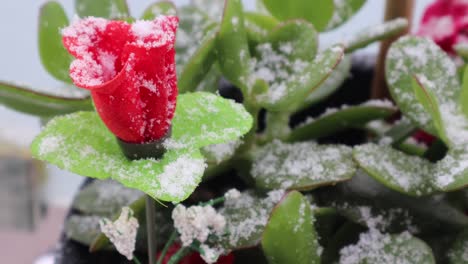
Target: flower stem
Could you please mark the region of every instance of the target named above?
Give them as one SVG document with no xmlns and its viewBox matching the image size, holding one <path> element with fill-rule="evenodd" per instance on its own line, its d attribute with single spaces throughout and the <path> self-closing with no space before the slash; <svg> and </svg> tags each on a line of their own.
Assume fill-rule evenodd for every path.
<svg viewBox="0 0 468 264">
<path fill-rule="evenodd" d="M 156 252 L 157 248 L 156 233 L 156 205 L 155 201 L 151 196 L 147 195 L 146 196 L 146 219 L 147 225 L 148 247 L 148 254 L 149 264 L 156 264 Z"/>
<path fill-rule="evenodd" d="M 174 230 L 171 234 L 162 251 L 157 261 L 157 264 L 162 264 L 163 259 L 164 259 L 167 252 L 169 248 L 170 248 L 177 236 L 177 231 Z"/>
<path fill-rule="evenodd" d="M 133 260 L 135 264 L 142 264 L 134 254 L 133 256 Z"/>
<path fill-rule="evenodd" d="M 172 256 L 167 263 L 168 264 L 175 264 L 177 263 L 190 252 L 190 248 L 188 247 L 182 247 L 173 255 Z"/>
</svg>

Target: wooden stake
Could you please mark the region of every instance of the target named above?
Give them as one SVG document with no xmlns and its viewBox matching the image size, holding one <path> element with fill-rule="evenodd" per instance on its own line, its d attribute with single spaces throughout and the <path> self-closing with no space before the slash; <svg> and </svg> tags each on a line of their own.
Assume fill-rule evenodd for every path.
<svg viewBox="0 0 468 264">
<path fill-rule="evenodd" d="M 409 24 L 408 28 L 401 34 L 392 38 L 389 38 L 381 42 L 376 64 L 375 68 L 374 77 L 372 83 L 371 98 L 376 99 L 390 99 L 390 95 L 388 89 L 385 76 L 385 61 L 387 52 L 392 42 L 399 38 L 402 35 L 408 33 L 411 27 L 412 17 L 413 19 L 414 0 L 386 0 L 385 17 L 385 22 L 399 17 L 408 19 Z"/>
</svg>

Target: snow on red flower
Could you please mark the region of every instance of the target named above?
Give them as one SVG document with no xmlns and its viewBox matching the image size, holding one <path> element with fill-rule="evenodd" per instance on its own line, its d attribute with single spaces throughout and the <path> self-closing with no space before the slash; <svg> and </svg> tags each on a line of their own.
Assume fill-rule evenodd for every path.
<svg viewBox="0 0 468 264">
<path fill-rule="evenodd" d="M 420 27 L 417 34 L 421 36 L 426 36 L 434 40 L 442 49 L 451 54 L 455 54 L 453 48 L 455 44 L 464 43 L 468 43 L 468 0 L 437 0 L 428 6 L 423 15 Z"/>
<path fill-rule="evenodd" d="M 100 18 L 91 17 L 76 21 L 62 31 L 64 47 L 76 58 L 70 66 L 70 75 L 76 86 L 89 90 L 99 115 L 111 132 L 123 141 L 134 143 L 150 142 L 162 138 L 170 127 L 176 106 L 177 88 L 177 82 L 175 68 L 175 50 L 174 46 L 178 24 L 178 18 L 174 16 L 161 16 L 152 21 L 138 21 L 132 24 L 121 21 L 112 21 Z"/>
</svg>

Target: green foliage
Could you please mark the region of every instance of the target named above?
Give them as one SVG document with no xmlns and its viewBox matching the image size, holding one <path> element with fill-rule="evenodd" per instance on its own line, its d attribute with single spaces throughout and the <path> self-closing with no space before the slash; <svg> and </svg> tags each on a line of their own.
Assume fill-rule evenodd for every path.
<svg viewBox="0 0 468 264">
<path fill-rule="evenodd" d="M 154 3 L 149 6 L 143 11 L 143 15 L 140 17 L 144 20 L 151 20 L 161 15 L 177 15 L 177 10 L 174 4 L 170 1 L 159 1 Z"/>
<path fill-rule="evenodd" d="M 81 17 L 93 16 L 98 17 L 117 19 L 122 18 L 126 18 L 130 17 L 129 12 L 128 6 L 125 0 L 102 0 L 98 1 L 92 0 L 75 0 L 75 10 L 77 14 Z"/>
<path fill-rule="evenodd" d="M 355 13 L 359 11 L 366 2 L 366 0 L 348 0 L 346 1 L 334 1 L 335 5 L 335 9 L 333 15 L 327 26 L 326 30 L 330 30 L 335 28 L 341 25 L 351 18 Z"/>
</svg>

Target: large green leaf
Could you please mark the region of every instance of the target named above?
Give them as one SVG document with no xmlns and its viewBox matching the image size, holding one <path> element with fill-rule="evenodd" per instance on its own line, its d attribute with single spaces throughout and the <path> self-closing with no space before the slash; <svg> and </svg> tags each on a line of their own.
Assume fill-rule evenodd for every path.
<svg viewBox="0 0 468 264">
<path fill-rule="evenodd" d="M 290 142 L 303 141 L 315 138 L 319 138 L 325 136 L 350 128 L 360 127 L 373 120 L 382 119 L 389 117 L 396 112 L 396 108 L 389 102 L 385 101 L 372 100 L 360 105 L 343 107 L 342 109 L 330 109 L 316 119 L 308 119 L 304 124 L 300 125 L 292 130 L 287 140 Z"/>
<path fill-rule="evenodd" d="M 131 161 L 126 159 L 120 150 L 114 136 L 110 133 L 96 114 L 92 112 L 81 112 L 53 119 L 33 142 L 32 147 L 33 155 L 41 160 L 45 160 L 59 167 L 81 175 L 102 179 L 113 178 L 128 187 L 142 190 L 154 198 L 169 201 L 181 201 L 188 197 L 193 191 L 200 181 L 206 165 L 198 148 L 235 139 L 250 130 L 252 119 L 242 106 L 212 94 L 204 93 L 179 95 L 177 108 L 172 124 L 172 136 L 170 140 L 165 142 L 167 151 L 161 160 L 145 159 Z"/>
<path fill-rule="evenodd" d="M 268 15 L 254 12 L 244 12 L 245 21 L 246 25 L 245 26 L 247 32 L 248 38 L 250 43 L 255 42 L 253 43 L 257 44 L 262 41 L 269 31 L 272 31 L 278 25 L 279 21 L 272 17 Z"/>
<path fill-rule="evenodd" d="M 399 234 L 384 234 L 372 229 L 370 231 L 361 235 L 357 244 L 345 247 L 340 252 L 340 263 L 368 264 L 369 263 L 396 263 L 419 264 L 435 264 L 435 260 L 431 249 L 426 243 L 407 232 Z"/>
<path fill-rule="evenodd" d="M 117 18 L 125 18 L 130 17 L 128 6 L 125 0 L 98 0 L 100 1 L 92 0 L 75 0 L 75 10 L 77 14 L 81 17 L 86 17 L 90 16 L 108 18 L 116 19 Z"/>
<path fill-rule="evenodd" d="M 317 236 L 313 224 L 314 218 L 311 212 L 310 205 L 307 199 L 300 193 L 296 191 L 292 191 L 286 195 L 274 209 L 266 226 L 262 238 L 262 248 L 270 264 L 281 263 L 294 263 L 301 264 L 320 263 L 320 247 L 317 240 Z"/>
<path fill-rule="evenodd" d="M 417 196 L 422 196 L 434 193 L 435 189 L 433 186 L 433 164 L 422 158 L 415 156 L 409 156 L 386 145 L 367 144 L 355 147 L 354 158 L 358 163 L 361 168 L 365 170 L 368 174 L 381 183 L 391 189 L 408 195 Z"/>
<path fill-rule="evenodd" d="M 466 141 L 465 137 L 468 124 L 458 104 L 460 93 L 460 85 L 457 74 L 457 68 L 449 56 L 434 43 L 428 39 L 409 36 L 401 38 L 392 45 L 387 55 L 386 68 L 386 73 L 387 81 L 390 87 L 390 92 L 404 114 L 417 124 L 429 132 L 435 135 L 436 130 L 429 113 L 425 111 L 423 106 L 417 99 L 413 87 L 413 76 L 418 76 L 418 80 L 423 83 L 425 88 L 432 93 L 437 103 L 446 132 L 449 139 L 454 142 Z"/>
<path fill-rule="evenodd" d="M 468 262 L 468 230 L 465 230 L 465 231 L 459 234 L 452 246 L 448 254 L 450 260 L 450 264 L 463 264 Z"/>
<path fill-rule="evenodd" d="M 324 185 L 333 185 L 339 182 L 350 179 L 356 171 L 356 167 L 352 159 L 352 152 L 349 147 L 337 145 L 319 145 L 313 142 L 309 142 L 290 144 L 284 143 L 277 140 L 263 147 L 255 152 L 251 172 L 257 186 L 261 188 L 272 189 L 288 189 L 309 190 Z"/>
<path fill-rule="evenodd" d="M 309 1 L 311 0 L 290 0 L 286 1 L 280 0 L 263 0 L 264 5 L 272 15 L 281 20 L 296 19 L 304 19 L 312 23 L 318 31 L 322 31 L 326 28 L 332 17 L 335 9 L 333 0 Z"/>
<path fill-rule="evenodd" d="M 330 30 L 335 28 L 341 25 L 350 19 L 356 12 L 360 10 L 362 6 L 366 3 L 366 0 L 334 0 L 334 3 L 335 7 L 333 15 L 327 26 L 326 30 Z"/>
<path fill-rule="evenodd" d="M 459 105 L 460 105 L 463 111 L 464 115 L 468 118 L 468 67 L 465 67 L 465 68 L 463 76 L 462 89 L 460 93 Z"/>
<path fill-rule="evenodd" d="M 370 44 L 374 42 L 400 34 L 403 30 L 407 29 L 408 25 L 408 21 L 403 18 L 398 18 L 393 20 L 388 21 L 380 25 L 367 28 L 357 33 L 353 37 L 346 41 L 346 53 L 350 53 L 358 49 L 363 48 Z"/>
<path fill-rule="evenodd" d="M 468 152 L 465 147 L 461 146 L 461 148 L 457 149 L 451 149 L 444 158 L 436 163 L 435 168 L 434 176 L 436 185 L 440 188 L 445 191 L 451 191 L 461 189 L 468 186 Z"/>
<path fill-rule="evenodd" d="M 140 17 L 144 20 L 152 20 L 157 17 L 163 15 L 177 15 L 177 11 L 176 7 L 173 2 L 169 1 L 159 1 L 154 3 L 149 6 L 143 11 L 143 15 Z"/>
<path fill-rule="evenodd" d="M 89 97 L 84 98 L 82 97 L 65 97 L 52 95 L 36 91 L 3 82 L 0 82 L 0 103 L 14 110 L 28 114 L 43 117 L 52 117 L 58 115 L 70 113 L 82 110 L 92 110 L 93 108 L 91 100 Z"/>
<path fill-rule="evenodd" d="M 60 32 L 61 29 L 68 26 L 69 22 L 65 12 L 61 5 L 57 2 L 53 1 L 49 1 L 41 6 L 39 17 L 38 41 L 39 47 L 39 53 L 41 61 L 45 69 L 54 77 L 59 80 L 69 83 L 71 83 L 71 80 L 69 76 L 69 66 L 72 61 L 72 57 L 65 49 L 62 43 L 62 38 Z"/>
</svg>

